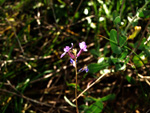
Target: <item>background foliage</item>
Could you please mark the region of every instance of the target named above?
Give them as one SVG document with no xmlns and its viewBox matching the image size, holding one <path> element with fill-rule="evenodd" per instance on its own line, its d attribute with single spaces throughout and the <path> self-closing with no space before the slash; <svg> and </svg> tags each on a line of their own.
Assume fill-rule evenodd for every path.
<svg viewBox="0 0 150 113">
<path fill-rule="evenodd" d="M 127 112 L 146 113 L 150 112 L 149 104 L 150 105 L 150 55 L 150 0 L 90 0 L 86 1 L 57 0 L 13 0 L 1 0 L 0 3 L 0 109 L 1 113 L 29 113 L 43 112 L 58 113 L 73 113 L 75 110 L 74 104 L 70 101 L 74 99 L 75 78 L 73 67 L 69 64 L 69 59 L 66 55 L 62 60 L 60 56 L 63 52 L 63 48 L 71 43 L 74 43 L 74 47 L 78 48 L 78 43 L 84 41 L 85 41 L 88 46 L 88 52 L 84 53 L 78 60 L 78 68 L 80 68 L 87 64 L 89 68 L 89 73 L 80 73 L 78 76 L 79 81 L 78 92 L 80 93 L 99 77 L 103 74 L 105 75 L 100 81 L 84 93 L 78 100 L 80 113 L 92 113 L 107 112 L 111 113 Z"/>
</svg>

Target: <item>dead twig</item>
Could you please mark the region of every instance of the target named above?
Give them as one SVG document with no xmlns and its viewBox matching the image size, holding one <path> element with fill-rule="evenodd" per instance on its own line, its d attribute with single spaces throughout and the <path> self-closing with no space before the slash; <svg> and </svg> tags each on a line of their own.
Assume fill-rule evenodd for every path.
<svg viewBox="0 0 150 113">
<path fill-rule="evenodd" d="M 99 82 L 99 80 L 103 78 L 106 74 L 101 75 L 99 78 L 95 79 L 97 80 L 95 81 L 91 84 L 83 91 L 74 99 L 73 98 L 72 102 L 75 102 L 77 98 L 78 99 L 80 96 L 84 95 L 82 94 L 84 93 L 94 85 Z"/>
<path fill-rule="evenodd" d="M 150 81 L 150 76 L 143 76 L 140 74 L 138 74 L 139 77 L 143 79 L 149 79 Z"/>
<path fill-rule="evenodd" d="M 138 76 L 139 77 L 145 80 L 145 81 L 150 87 L 150 82 L 149 79 L 150 81 L 150 76 L 142 76 L 141 74 L 137 74 Z"/>
<path fill-rule="evenodd" d="M 83 1 L 84 0 L 81 0 L 77 8 L 71 21 L 70 22 L 69 26 L 68 26 L 69 28 L 72 23 L 74 19 L 75 15 L 79 9 Z"/>
<path fill-rule="evenodd" d="M 9 93 L 22 98 L 26 100 L 40 105 L 43 106 L 43 105 L 48 107 L 52 107 L 52 106 L 46 103 L 41 102 L 34 99 L 32 99 L 23 95 L 24 94 L 18 94 L 14 92 L 6 90 L 7 89 L 1 89 L 0 87 L 0 91 L 7 93 Z"/>
<path fill-rule="evenodd" d="M 33 69 L 34 72 L 37 72 L 36 68 L 35 70 L 29 63 L 26 62 L 29 61 L 42 60 L 49 59 L 53 57 L 54 56 L 48 55 L 50 56 L 37 56 L 29 58 L 23 56 L 19 56 L 19 58 L 15 58 L 10 60 L 2 60 L 1 59 L 0 64 L 1 62 L 0 71 L 2 67 L 9 63 L 20 62 L 24 62 L 25 64 L 26 65 L 30 68 L 28 69 Z"/>
<path fill-rule="evenodd" d="M 19 39 L 17 34 L 13 26 L 8 20 L 6 17 L 5 19 L 7 22 L 11 27 L 13 31 L 18 43 L 22 53 L 23 53 L 24 56 L 24 50 Z"/>
<path fill-rule="evenodd" d="M 33 102 L 37 104 L 39 104 L 43 106 L 44 105 L 50 107 L 51 107 L 51 105 L 38 101 L 34 99 L 32 99 L 28 97 L 25 96 L 21 93 L 13 86 L 9 80 L 8 79 L 6 85 L 9 85 L 15 92 L 9 91 L 5 89 L 0 89 L 0 91 L 12 94 L 25 99 L 31 102 Z M 18 93 L 15 93 L 16 91 Z"/>
</svg>

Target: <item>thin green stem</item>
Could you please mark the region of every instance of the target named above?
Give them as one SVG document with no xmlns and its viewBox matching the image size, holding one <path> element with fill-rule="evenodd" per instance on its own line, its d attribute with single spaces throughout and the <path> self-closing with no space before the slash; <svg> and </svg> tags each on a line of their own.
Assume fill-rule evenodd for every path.
<svg viewBox="0 0 150 113">
<path fill-rule="evenodd" d="M 125 29 L 125 33 L 126 35 L 127 31 L 131 25 L 134 20 L 138 18 L 140 12 L 146 7 L 149 2 L 146 2 L 136 14 L 132 19 L 131 22 L 130 21 Z"/>
<path fill-rule="evenodd" d="M 124 35 L 126 35 L 129 28 L 136 18 L 138 21 L 139 17 L 138 16 L 141 11 L 146 7 L 149 2 L 147 2 L 142 6 L 141 10 L 140 8 L 139 10 L 136 14 L 132 19 L 131 22 L 129 22 L 125 29 Z M 122 48 L 126 43 L 128 39 L 127 38 L 125 42 L 124 40 L 124 45 L 123 43 Z"/>
</svg>

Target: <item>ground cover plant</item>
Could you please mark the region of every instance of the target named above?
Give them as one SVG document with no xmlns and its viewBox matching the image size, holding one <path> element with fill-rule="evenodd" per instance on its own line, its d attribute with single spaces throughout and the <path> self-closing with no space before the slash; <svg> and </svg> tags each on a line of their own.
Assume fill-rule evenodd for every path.
<svg viewBox="0 0 150 113">
<path fill-rule="evenodd" d="M 125 112 L 146 113 L 150 113 L 150 0 L 87 0 L 76 1 L 66 0 L 14 0 L 1 0 L 0 3 L 0 112 L 3 113 L 101 113 L 120 113 Z"/>
</svg>

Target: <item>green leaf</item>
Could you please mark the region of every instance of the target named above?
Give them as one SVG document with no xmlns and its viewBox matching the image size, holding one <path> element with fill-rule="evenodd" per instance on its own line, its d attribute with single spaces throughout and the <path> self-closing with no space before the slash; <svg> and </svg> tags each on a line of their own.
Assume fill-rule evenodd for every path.
<svg viewBox="0 0 150 113">
<path fill-rule="evenodd" d="M 68 83 L 67 81 L 67 86 L 74 88 L 76 88 L 76 83 Z M 81 91 L 83 90 L 81 90 L 79 85 L 77 85 L 77 90 Z"/>
<path fill-rule="evenodd" d="M 0 0 L 0 5 L 2 5 L 5 1 L 6 0 Z"/>
<path fill-rule="evenodd" d="M 145 52 L 146 56 L 150 59 L 150 47 L 145 46 L 147 47 L 145 47 Z"/>
<path fill-rule="evenodd" d="M 118 23 L 119 25 L 121 21 L 120 16 L 117 16 L 114 21 L 114 22 L 117 26 Z"/>
<path fill-rule="evenodd" d="M 101 98 L 101 101 L 110 101 L 115 99 L 116 95 L 114 94 L 110 94 L 106 96 Z"/>
<path fill-rule="evenodd" d="M 87 107 L 89 106 L 82 104 L 84 105 L 80 105 L 79 107 L 80 111 L 83 111 L 81 113 L 89 108 Z"/>
<path fill-rule="evenodd" d="M 118 62 L 118 58 L 115 58 L 111 56 L 109 59 L 109 63 L 110 62 L 114 64 L 116 64 Z"/>
<path fill-rule="evenodd" d="M 136 56 L 134 56 L 133 59 L 133 61 L 136 67 L 140 67 L 144 65 L 140 59 Z"/>
<path fill-rule="evenodd" d="M 94 73 L 98 72 L 99 70 L 103 69 L 109 65 L 107 62 L 103 62 L 101 63 L 93 63 L 88 65 L 89 71 L 89 72 Z"/>
<path fill-rule="evenodd" d="M 113 16 L 113 22 L 118 15 L 119 17 L 119 14 L 115 9 L 112 14 Z"/>
<path fill-rule="evenodd" d="M 134 79 L 130 76 L 127 75 L 126 78 L 129 83 L 134 84 L 136 83 Z"/>
<path fill-rule="evenodd" d="M 145 10 L 139 13 L 139 17 L 144 18 L 149 18 L 150 16 L 150 10 Z"/>
<path fill-rule="evenodd" d="M 147 57 L 144 54 L 141 54 L 139 56 L 135 56 L 133 57 L 133 61 L 136 67 L 140 67 L 144 65 L 143 63 L 148 63 L 148 60 Z M 143 60 L 141 61 L 141 60 Z M 142 62 L 143 61 L 143 62 Z"/>
<path fill-rule="evenodd" d="M 67 4 L 61 0 L 59 0 L 57 1 L 65 6 Z"/>
<path fill-rule="evenodd" d="M 98 113 L 102 112 L 103 108 L 103 104 L 101 100 L 99 100 L 97 101 L 91 105 L 90 105 L 88 109 L 86 109 L 84 113 Z"/>
<path fill-rule="evenodd" d="M 64 96 L 64 100 L 70 105 L 73 107 L 76 107 L 76 105 L 71 102 L 66 96 Z"/>
<path fill-rule="evenodd" d="M 126 50 L 123 52 L 122 53 L 120 59 L 125 59 L 128 54 L 128 51 Z"/>
<path fill-rule="evenodd" d="M 138 49 L 143 50 L 145 49 L 146 45 L 144 43 L 148 40 L 145 38 L 143 38 L 140 45 Z M 136 46 L 138 45 L 139 41 L 137 41 Z"/>
<path fill-rule="evenodd" d="M 125 70 L 126 69 L 126 65 L 124 63 L 120 62 L 119 62 L 115 64 L 115 70 L 117 71 L 121 70 Z"/>
<path fill-rule="evenodd" d="M 86 97 L 85 100 L 87 102 L 92 102 L 95 101 L 93 102 L 99 101 L 99 98 L 90 97 Z"/>
<path fill-rule="evenodd" d="M 101 56 L 100 55 L 100 52 L 95 49 L 91 49 L 90 52 L 91 54 L 97 57 Z"/>
<path fill-rule="evenodd" d="M 121 47 L 118 46 L 117 35 L 117 31 L 113 29 L 110 31 L 110 42 L 111 48 L 113 52 L 113 53 L 118 54 L 122 53 L 121 52 Z"/>
<path fill-rule="evenodd" d="M 120 36 L 119 34 L 119 44 L 121 48 L 122 46 L 126 45 L 126 39 L 128 39 L 124 36 Z"/>
</svg>

